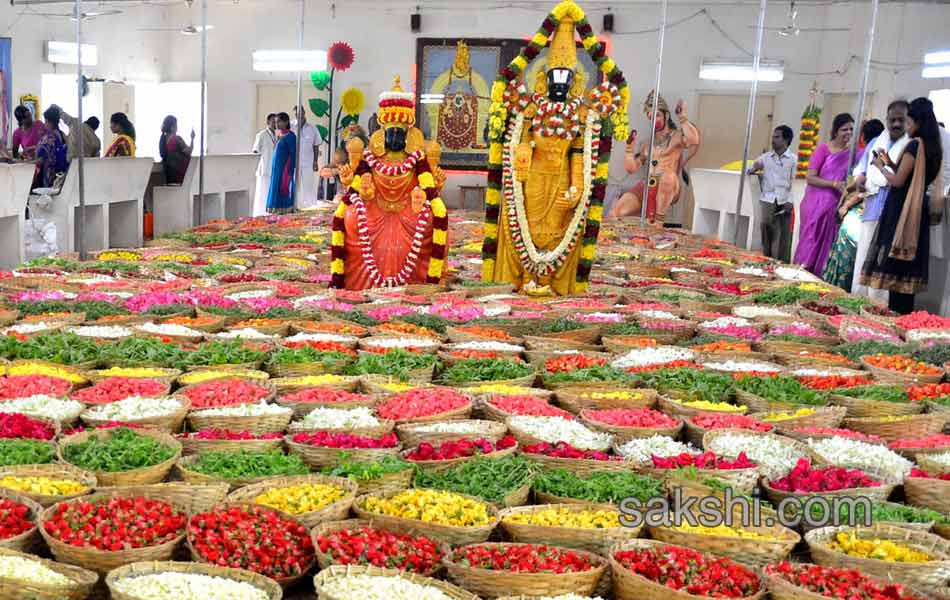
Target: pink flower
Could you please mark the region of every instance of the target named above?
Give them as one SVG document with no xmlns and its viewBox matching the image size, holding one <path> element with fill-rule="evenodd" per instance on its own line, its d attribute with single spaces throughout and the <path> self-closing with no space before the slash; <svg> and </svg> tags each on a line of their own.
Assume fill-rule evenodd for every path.
<svg viewBox="0 0 950 600">
<path fill-rule="evenodd" d="M 253 311 L 260 314 L 266 313 L 268 311 L 275 308 L 285 308 L 290 309 L 292 308 L 292 304 L 286 300 L 275 298 L 248 298 L 241 300 L 241 303 L 247 306 Z"/>
<path fill-rule="evenodd" d="M 179 305 L 192 304 L 186 296 L 170 292 L 160 291 L 158 292 L 150 292 L 133 296 L 126 301 L 126 308 L 133 312 L 146 312 L 151 308 L 156 306 Z"/>
<path fill-rule="evenodd" d="M 205 291 L 193 291 L 188 296 L 189 301 L 194 304 L 201 307 L 211 307 L 227 309 L 237 307 L 239 303 L 222 295 Z"/>
</svg>

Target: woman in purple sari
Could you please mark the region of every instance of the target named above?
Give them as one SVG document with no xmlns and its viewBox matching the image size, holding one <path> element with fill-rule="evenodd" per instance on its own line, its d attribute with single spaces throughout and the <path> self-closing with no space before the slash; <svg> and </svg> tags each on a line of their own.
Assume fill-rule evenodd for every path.
<svg viewBox="0 0 950 600">
<path fill-rule="evenodd" d="M 830 142 L 820 144 L 810 159 L 805 196 L 801 206 L 801 223 L 799 241 L 793 263 L 801 265 L 816 276 L 821 276 L 838 232 L 837 205 L 847 182 L 850 143 L 854 128 L 854 121 L 850 114 L 842 113 L 834 118 Z"/>
</svg>

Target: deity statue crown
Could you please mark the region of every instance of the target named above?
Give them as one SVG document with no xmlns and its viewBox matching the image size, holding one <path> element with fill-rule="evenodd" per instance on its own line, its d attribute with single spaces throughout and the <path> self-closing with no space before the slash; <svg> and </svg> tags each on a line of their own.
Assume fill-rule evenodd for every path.
<svg viewBox="0 0 950 600">
<path fill-rule="evenodd" d="M 411 128 L 415 123 L 415 97 L 413 93 L 402 91 L 400 75 L 395 75 L 392 89 L 384 92 L 380 95 L 378 121 L 384 128 L 388 125 L 402 125 Z"/>
<path fill-rule="evenodd" d="M 577 62 L 577 55 L 575 37 L 575 21 L 569 16 L 564 16 L 559 22 L 556 30 L 550 42 L 549 52 L 546 61 L 546 69 L 565 69 L 576 70 Z"/>
<path fill-rule="evenodd" d="M 654 99 L 658 96 L 658 110 L 669 113 L 669 108 L 664 98 L 660 95 L 656 94 L 655 90 L 652 90 L 648 95 L 644 104 L 644 112 L 652 112 L 654 105 Z"/>
<path fill-rule="evenodd" d="M 457 42 L 456 57 L 452 66 L 453 74 L 459 77 L 464 77 L 468 75 L 471 70 L 470 61 L 470 55 L 468 46 L 463 39 Z"/>
</svg>

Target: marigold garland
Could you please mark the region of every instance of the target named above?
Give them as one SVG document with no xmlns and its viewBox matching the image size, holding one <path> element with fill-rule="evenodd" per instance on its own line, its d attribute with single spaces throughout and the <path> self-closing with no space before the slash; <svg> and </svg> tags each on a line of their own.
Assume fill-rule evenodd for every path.
<svg viewBox="0 0 950 600">
<path fill-rule="evenodd" d="M 796 178 L 802 179 L 806 177 L 811 157 L 818 143 L 820 127 L 821 108 L 811 103 L 805 110 L 802 117 L 799 138 L 800 138 L 797 161 L 796 172 Z"/>
<path fill-rule="evenodd" d="M 606 78 L 605 84 L 615 87 L 619 99 L 612 111 L 604 110 L 602 102 L 599 109 L 609 115 L 602 119 L 599 152 L 591 186 L 590 205 L 582 232 L 580 257 L 576 278 L 578 294 L 585 291 L 592 266 L 599 234 L 607 182 L 608 168 L 613 138 L 626 139 L 628 132 L 627 108 L 630 98 L 630 92 L 623 74 L 615 62 L 606 56 L 606 48 L 596 37 L 582 9 L 572 1 L 566 0 L 558 4 L 545 19 L 534 36 L 511 63 L 502 69 L 492 87 L 489 126 L 490 143 L 484 233 L 482 252 L 484 281 L 493 281 L 498 244 L 498 232 L 503 182 L 503 158 L 505 137 L 511 117 L 509 110 L 513 108 L 506 100 L 511 98 L 510 87 L 518 82 L 530 62 L 538 56 L 556 30 L 559 22 L 567 16 L 575 20 L 575 27 L 584 48 Z"/>
</svg>

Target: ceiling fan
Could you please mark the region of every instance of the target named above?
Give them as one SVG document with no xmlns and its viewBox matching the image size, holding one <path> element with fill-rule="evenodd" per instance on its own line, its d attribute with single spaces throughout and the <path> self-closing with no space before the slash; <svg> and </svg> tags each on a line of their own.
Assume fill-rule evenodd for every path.
<svg viewBox="0 0 950 600">
<path fill-rule="evenodd" d="M 122 10 L 113 9 L 108 10 L 94 11 L 87 11 L 80 14 L 80 18 L 85 22 L 100 17 L 122 14 Z M 53 18 L 65 18 L 74 21 L 76 20 L 75 12 L 67 13 L 49 13 L 31 11 L 27 14 Z"/>
<path fill-rule="evenodd" d="M 819 32 L 833 32 L 850 31 L 846 28 L 800 28 L 797 23 L 798 11 L 794 0 L 790 2 L 789 13 L 789 22 L 785 26 L 779 27 L 765 27 L 764 30 L 769 31 L 773 31 L 783 37 L 795 37 L 804 32 L 810 33 Z M 752 29 L 756 26 L 750 26 Z"/>
<path fill-rule="evenodd" d="M 183 35 L 199 35 L 205 28 L 201 26 L 196 26 L 190 24 L 182 27 L 156 28 L 140 28 L 136 31 L 147 32 L 177 32 Z M 206 27 L 209 31 L 215 28 L 213 25 L 209 25 Z"/>
</svg>

